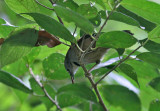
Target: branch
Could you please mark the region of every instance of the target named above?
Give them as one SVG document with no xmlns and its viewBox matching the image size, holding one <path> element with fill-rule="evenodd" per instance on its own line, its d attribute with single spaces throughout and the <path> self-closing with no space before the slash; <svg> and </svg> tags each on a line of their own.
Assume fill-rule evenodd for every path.
<svg viewBox="0 0 160 111">
<path fill-rule="evenodd" d="M 106 107 L 103 101 L 98 89 L 97 86 L 92 78 L 91 74 L 92 76 L 92 74 L 88 72 L 85 66 L 83 65 L 85 64 L 81 64 L 81 66 L 84 71 L 86 75 L 86 76 L 89 80 L 92 85 L 92 86 L 94 89 L 99 100 L 99 102 L 103 108 L 104 110 L 105 111 L 109 111 Z"/>
<path fill-rule="evenodd" d="M 84 57 L 87 52 L 88 54 L 88 52 L 96 42 L 97 41 L 99 37 L 101 32 L 106 24 L 110 17 L 116 9 L 116 7 L 117 9 L 119 5 L 119 1 L 114 7 L 110 14 L 106 17 L 106 19 L 100 29 L 95 37 L 95 38 L 91 43 L 90 45 L 85 51 L 82 55 L 80 59 L 80 62 Z"/>
<path fill-rule="evenodd" d="M 40 81 L 37 80 L 32 70 L 33 69 L 28 66 L 30 65 L 26 66 L 29 68 L 30 75 L 34 78 L 37 83 L 42 89 L 45 94 L 45 95 L 52 103 L 56 105 L 56 106 L 59 111 L 63 111 L 62 110 L 56 101 L 52 99 L 52 98 L 48 93 Z"/>
<path fill-rule="evenodd" d="M 96 82 L 96 85 L 100 82 L 110 73 L 114 70 L 125 61 L 136 51 L 142 47 L 144 45 L 141 45 L 138 47 L 130 53 L 127 57 L 123 59 L 116 65 L 108 72 L 99 80 Z"/>
</svg>

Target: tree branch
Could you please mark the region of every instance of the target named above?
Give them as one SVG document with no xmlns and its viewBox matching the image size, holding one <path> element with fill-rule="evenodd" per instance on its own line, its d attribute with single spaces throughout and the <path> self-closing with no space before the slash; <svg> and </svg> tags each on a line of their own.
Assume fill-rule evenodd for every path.
<svg viewBox="0 0 160 111">
<path fill-rule="evenodd" d="M 144 45 L 141 45 L 138 47 L 130 53 L 127 57 L 123 59 L 116 65 L 108 72 L 99 80 L 96 82 L 96 85 L 100 82 L 110 73 L 114 70 L 125 61 L 136 51 L 142 47 Z"/>
<path fill-rule="evenodd" d="M 100 94 L 98 89 L 97 86 L 92 78 L 92 74 L 88 72 L 85 66 L 83 65 L 85 64 L 81 64 L 81 66 L 85 73 L 87 78 L 88 78 L 91 84 L 94 89 L 99 100 L 99 102 L 103 108 L 105 110 L 103 111 L 108 111 L 108 110 L 105 105 Z"/>
<path fill-rule="evenodd" d="M 59 111 L 63 111 L 62 110 L 56 101 L 53 99 L 52 98 L 48 93 L 40 81 L 37 80 L 33 72 L 32 68 L 29 67 L 29 63 L 27 66 L 29 70 L 30 74 L 35 80 L 37 83 L 42 89 L 45 94 L 45 95 L 52 103 L 56 105 L 56 106 Z"/>
</svg>

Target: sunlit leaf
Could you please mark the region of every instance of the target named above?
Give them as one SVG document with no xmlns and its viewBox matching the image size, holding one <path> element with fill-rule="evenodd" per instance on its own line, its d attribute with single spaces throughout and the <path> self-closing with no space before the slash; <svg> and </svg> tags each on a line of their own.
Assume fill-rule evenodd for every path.
<svg viewBox="0 0 160 111">
<path fill-rule="evenodd" d="M 155 43 L 160 43 L 160 26 L 158 26 L 155 28 L 149 33 L 148 38 L 152 41 L 157 42 Z"/>
</svg>

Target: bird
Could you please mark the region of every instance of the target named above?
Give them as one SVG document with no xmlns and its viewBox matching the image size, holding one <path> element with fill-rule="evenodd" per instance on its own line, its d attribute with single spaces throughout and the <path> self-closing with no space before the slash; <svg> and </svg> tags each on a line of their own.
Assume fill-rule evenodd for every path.
<svg viewBox="0 0 160 111">
<path fill-rule="evenodd" d="M 91 43 L 94 39 L 93 37 L 97 36 L 95 35 L 97 34 L 92 34 L 92 38 L 90 34 L 84 34 L 77 42 L 77 45 L 76 44 L 76 43 L 72 43 L 65 57 L 65 61 L 64 62 L 65 68 L 69 73 L 71 77 L 72 83 L 73 85 L 74 81 L 74 76 L 80 66 L 80 62 L 79 59 L 82 55 L 82 52 L 78 49 L 80 48 L 84 51 L 89 47 Z M 88 64 L 92 63 L 96 63 L 96 65 L 100 63 L 101 60 L 105 53 L 107 53 L 107 52 L 109 48 L 105 48 L 101 47 L 95 48 L 96 46 L 96 42 L 95 42 L 92 47 L 84 56 L 81 62 L 81 63 L 85 65 Z M 78 48 L 77 46 L 78 45 Z"/>
</svg>

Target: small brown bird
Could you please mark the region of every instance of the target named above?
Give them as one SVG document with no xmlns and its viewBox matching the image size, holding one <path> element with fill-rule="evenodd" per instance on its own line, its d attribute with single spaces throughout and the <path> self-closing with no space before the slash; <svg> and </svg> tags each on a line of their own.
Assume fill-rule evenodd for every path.
<svg viewBox="0 0 160 111">
<path fill-rule="evenodd" d="M 77 48 L 76 44 L 72 44 L 67 53 L 65 58 L 65 62 L 64 62 L 66 70 L 68 71 L 71 77 L 72 83 L 74 83 L 74 76 L 76 72 L 80 65 L 79 60 L 80 56 L 81 58 L 82 52 Z M 96 64 L 100 63 L 100 61 L 103 56 L 107 51 L 110 48 L 102 48 L 101 47 L 94 49 L 90 49 L 85 55 L 82 61 L 80 62 L 84 64 L 96 63 Z M 88 48 L 93 40 L 91 36 L 87 34 L 83 36 L 78 40 L 78 46 L 84 51 Z M 92 48 L 95 48 L 96 47 L 96 43 L 95 43 Z"/>
</svg>

